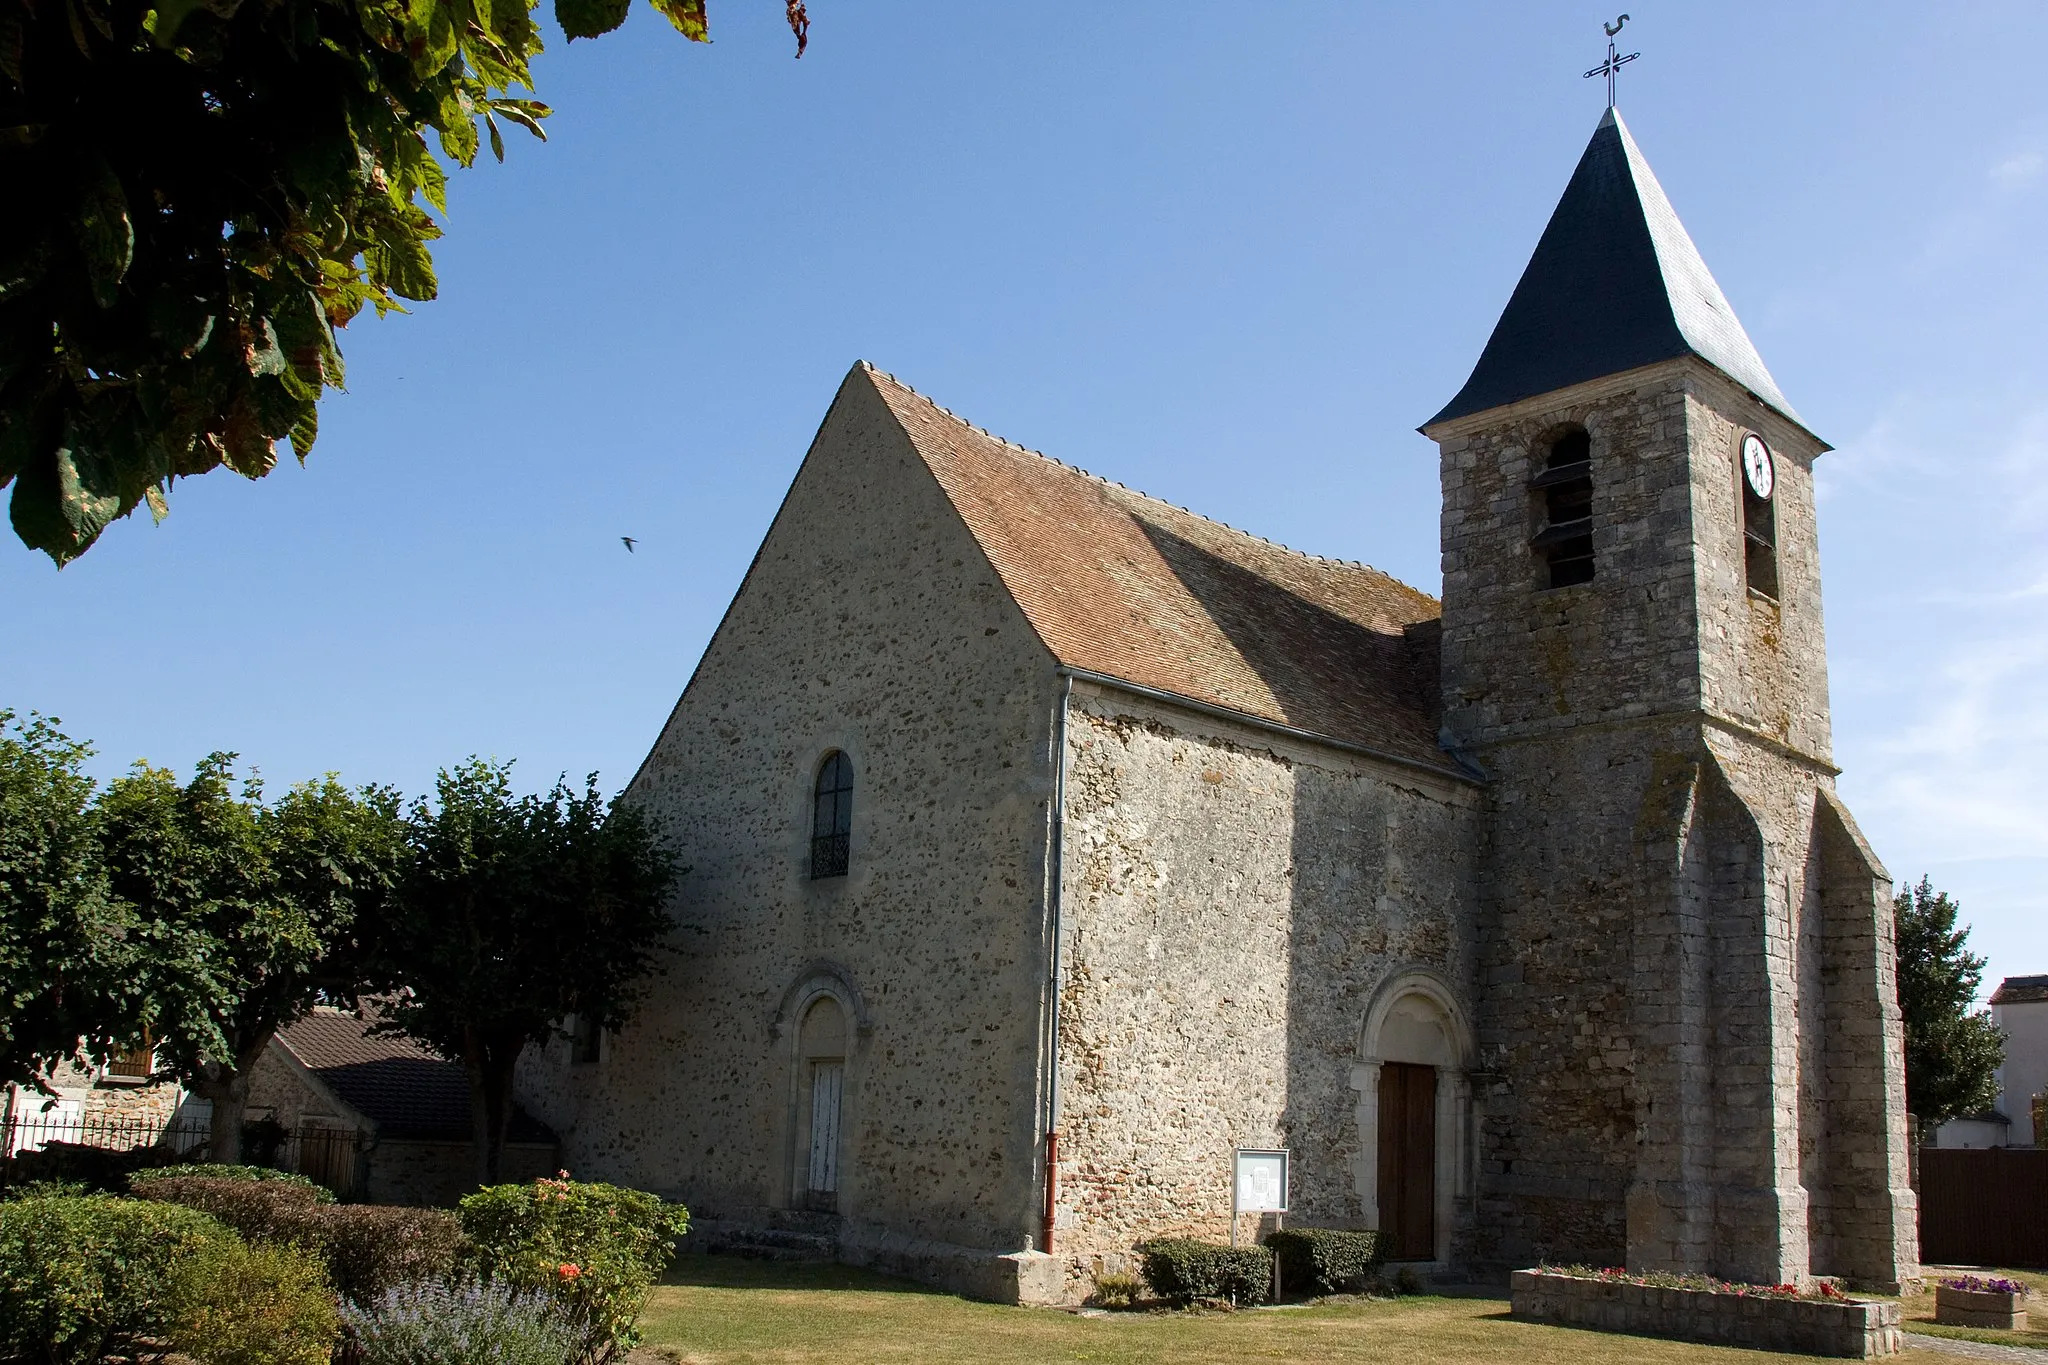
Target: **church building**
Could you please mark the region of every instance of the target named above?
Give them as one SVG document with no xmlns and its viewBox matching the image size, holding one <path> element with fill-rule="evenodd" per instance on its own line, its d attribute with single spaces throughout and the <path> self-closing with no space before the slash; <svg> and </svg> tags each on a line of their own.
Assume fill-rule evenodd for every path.
<svg viewBox="0 0 2048 1365">
<path fill-rule="evenodd" d="M 650 812 L 690 870 L 674 890 L 676 958 L 625 1031 L 562 1042 L 522 1068 L 525 1104 L 558 1133 L 571 1170 L 679 1197 L 711 1246 L 838 1256 L 1007 1302 L 1071 1302 L 1152 1236 L 1253 1237 L 1260 1220 L 1232 1218 L 1235 1153 L 1288 1152 L 1287 1225 L 1379 1229 L 1387 1257 L 1436 1276 L 1488 1275 L 1545 1260 L 1705 1273 L 1771 1285 L 1825 1274 L 1884 1290 L 1917 1274 L 1888 876 L 1835 792 L 1812 467 L 1826 449 L 1779 390 L 1616 112 L 1602 118 L 1468 382 L 1421 430 L 1441 448 L 1443 600 L 1368 567 L 1290 550 L 1002 441 L 864 363 L 847 374 L 739 591 L 625 797 Z"/>
</svg>

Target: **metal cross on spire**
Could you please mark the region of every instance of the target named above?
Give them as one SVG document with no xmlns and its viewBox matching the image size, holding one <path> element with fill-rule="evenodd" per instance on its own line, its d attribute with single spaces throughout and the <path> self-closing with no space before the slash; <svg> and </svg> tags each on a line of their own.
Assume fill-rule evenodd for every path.
<svg viewBox="0 0 2048 1365">
<path fill-rule="evenodd" d="M 1616 77 L 1620 67 L 1637 59 L 1640 53 L 1618 55 L 1614 40 L 1631 16 L 1624 12 L 1611 24 L 1603 24 L 1603 29 L 1608 38 L 1606 61 L 1583 74 L 1586 79 L 1605 74 L 1607 87 L 1607 102 L 1609 109 L 1616 106 Z"/>
</svg>

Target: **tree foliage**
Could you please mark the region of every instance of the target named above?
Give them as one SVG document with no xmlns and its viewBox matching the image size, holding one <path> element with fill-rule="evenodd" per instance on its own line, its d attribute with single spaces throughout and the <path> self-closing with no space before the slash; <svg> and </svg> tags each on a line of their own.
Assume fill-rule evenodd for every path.
<svg viewBox="0 0 2048 1365">
<path fill-rule="evenodd" d="M 56 721 L 32 714 L 26 721 L 0 708 L 0 1084 L 39 1086 L 50 1067 L 80 1051 L 101 1055 L 126 1039 L 131 1012 L 126 999 L 127 919 L 120 904 L 110 897 L 98 846 L 92 806 L 96 784 L 81 771 L 91 746 L 65 736 Z"/>
<path fill-rule="evenodd" d="M 416 801 L 408 814 L 411 859 L 389 919 L 375 935 L 385 964 L 380 984 L 397 989 L 388 1026 L 463 1064 L 470 1078 L 480 1180 L 495 1184 L 511 1109 L 513 1070 L 522 1049 L 555 1037 L 570 1014 L 614 1030 L 625 1023 L 657 961 L 657 952 L 669 926 L 663 903 L 678 868 L 637 807 L 602 800 L 592 775 L 580 795 L 559 781 L 547 795 L 513 796 L 509 766 L 474 759 L 438 775 L 434 802 Z"/>
<path fill-rule="evenodd" d="M 237 1161 L 250 1073 L 279 1028 L 305 1015 L 321 997 L 352 999 L 364 967 L 358 929 L 396 882 L 404 853 L 399 797 L 390 789 L 370 787 L 351 793 L 334 776 L 293 787 L 276 805 L 266 805 L 253 778 L 236 791 L 232 754 L 216 753 L 201 761 L 191 782 L 181 787 L 171 772 L 141 764 L 109 786 L 98 807 L 112 891 L 133 910 L 142 1008 L 162 1068 L 212 1103 L 210 1157 L 219 1162 Z"/>
<path fill-rule="evenodd" d="M 1928 1126 L 1991 1108 L 1998 1095 L 1997 1071 L 2004 1059 L 2004 1036 L 1993 1024 L 1988 1010 L 1973 1009 L 1986 960 L 1967 951 L 1968 926 L 1957 927 L 1959 907 L 1945 892 L 1936 893 L 1925 875 L 1917 885 L 1902 888 L 1894 902 L 1899 997 L 1905 1028 L 1907 1107 Z"/>
<path fill-rule="evenodd" d="M 529 97 L 532 59 L 543 49 L 532 0 L 0 0 L 0 301 L 0 488 L 14 484 L 9 511 L 18 538 L 62 564 L 86 551 L 110 522 L 144 503 L 161 519 L 171 481 L 225 466 L 253 480 L 273 469 L 280 438 L 303 460 L 318 436 L 317 402 L 344 379 L 335 333 L 368 306 L 382 314 L 437 293 L 430 249 L 446 206 L 446 165 L 471 166 L 484 140 L 502 161 L 506 123 L 540 136 L 549 107 Z M 624 22 L 629 0 L 555 0 L 555 15 L 568 38 L 600 35 Z M 706 0 L 650 0 L 688 39 L 707 39 Z M 785 0 L 800 51 L 807 23 L 800 0 Z"/>
</svg>

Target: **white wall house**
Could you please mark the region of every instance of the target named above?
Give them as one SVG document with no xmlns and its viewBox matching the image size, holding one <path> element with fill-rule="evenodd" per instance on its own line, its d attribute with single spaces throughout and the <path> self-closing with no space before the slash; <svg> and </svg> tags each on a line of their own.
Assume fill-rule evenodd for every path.
<svg viewBox="0 0 2048 1365">
<path fill-rule="evenodd" d="M 2043 1135 L 2035 1133 L 2031 1098 L 2048 1090 L 2048 975 L 2005 977 L 1990 1001 L 1994 1023 L 2006 1034 L 2006 1060 L 1999 1073 L 2000 1091 L 1999 1109 L 2009 1119 L 2008 1145 L 2020 1146 L 2039 1145 Z"/>
</svg>

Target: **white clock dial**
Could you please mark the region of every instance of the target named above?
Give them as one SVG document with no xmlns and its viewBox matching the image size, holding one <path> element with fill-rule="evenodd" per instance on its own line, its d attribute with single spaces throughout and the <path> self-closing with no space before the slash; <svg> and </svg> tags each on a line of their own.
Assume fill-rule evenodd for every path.
<svg viewBox="0 0 2048 1365">
<path fill-rule="evenodd" d="M 1750 490 L 1759 500 L 1770 500 L 1774 485 L 1774 472 L 1771 454 L 1761 437 L 1751 434 L 1744 438 L 1741 450 L 1743 472 Z"/>
</svg>

